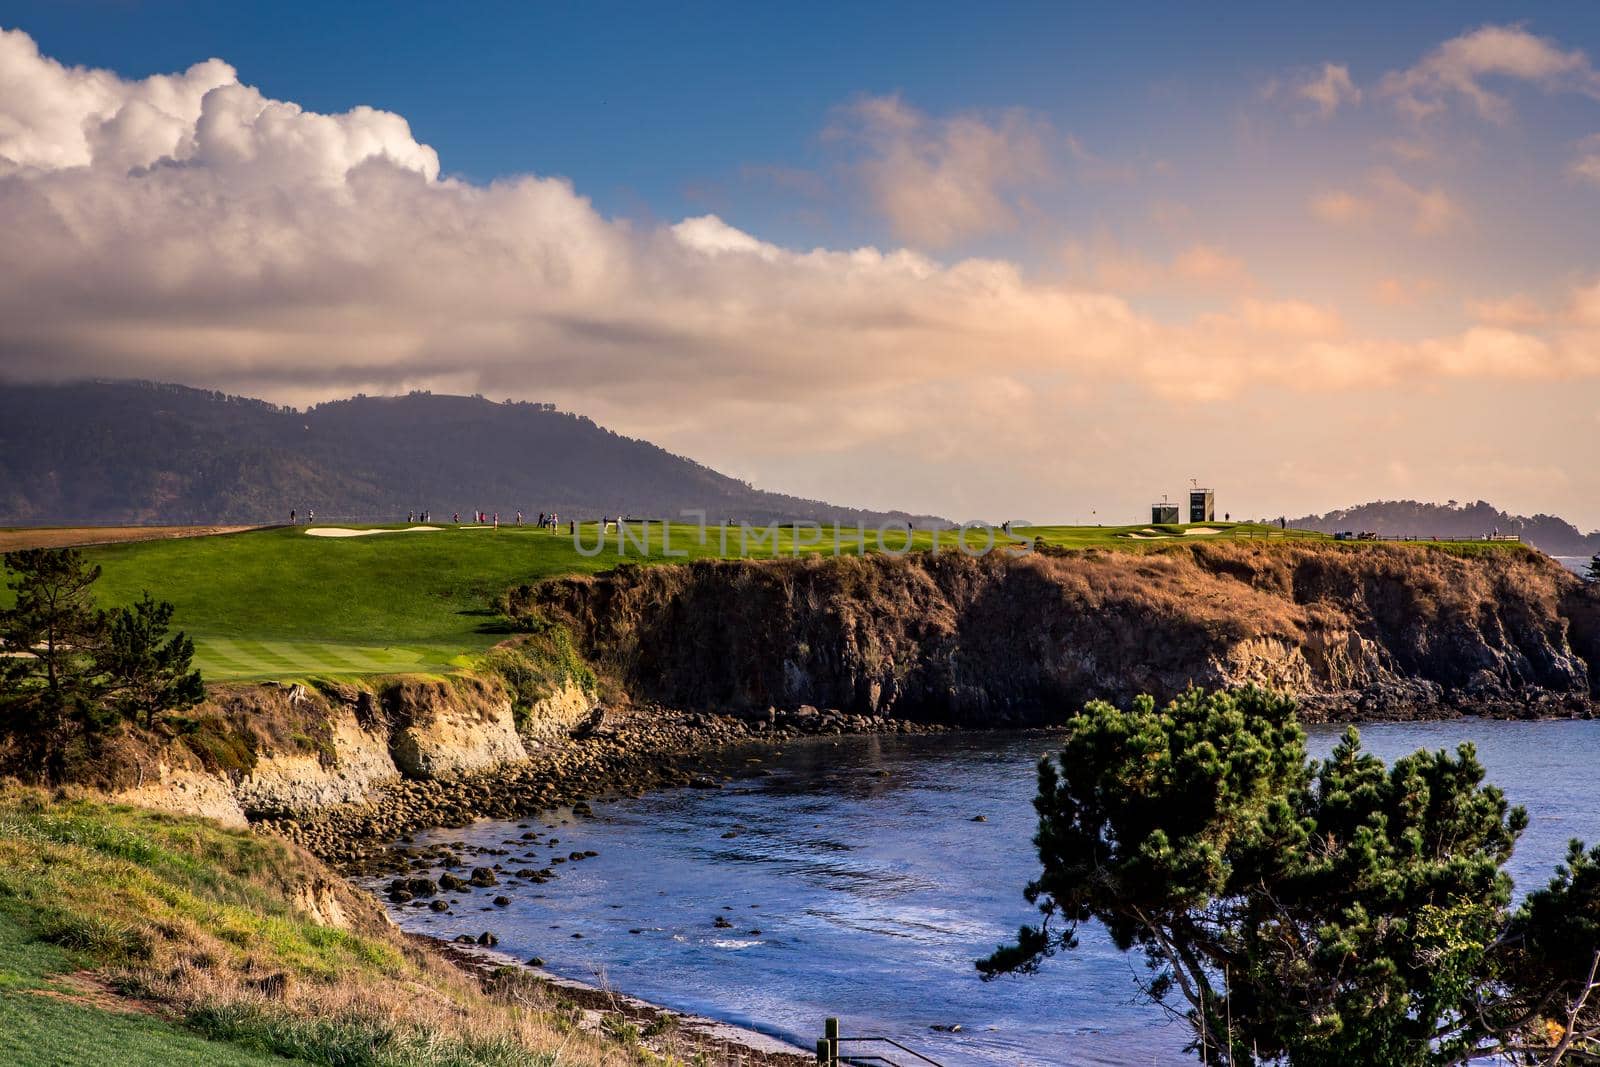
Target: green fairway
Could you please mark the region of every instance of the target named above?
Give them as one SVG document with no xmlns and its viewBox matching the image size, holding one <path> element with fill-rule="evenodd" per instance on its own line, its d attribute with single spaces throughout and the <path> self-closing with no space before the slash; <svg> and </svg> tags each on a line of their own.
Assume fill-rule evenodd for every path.
<svg viewBox="0 0 1600 1067">
<path fill-rule="evenodd" d="M 105 570 L 96 592 L 103 604 L 129 602 L 145 589 L 177 605 L 176 621 L 196 642 L 198 666 L 210 680 L 446 672 L 471 665 L 473 656 L 508 636 L 490 604 L 507 587 L 555 575 L 603 571 L 625 562 L 655 562 L 725 556 L 763 558 L 809 554 L 856 554 L 864 549 L 855 530 L 777 528 L 775 532 L 684 525 L 637 527 L 620 550 L 615 529 L 598 552 L 600 529 L 590 523 L 572 535 L 527 527 L 454 527 L 408 533 L 397 527 L 358 527 L 385 532 L 361 536 L 315 536 L 302 527 L 265 529 L 224 535 L 100 545 L 82 550 Z M 1204 540 L 1327 539 L 1325 535 L 1252 524 L 1210 523 L 1197 526 L 1041 526 L 1015 531 L 1021 537 L 1073 549 L 1104 548 L 1139 551 Z M 881 535 L 884 550 L 927 549 L 981 551 L 991 544 L 989 530 L 909 532 L 895 526 Z M 879 532 L 869 529 L 864 536 L 866 551 L 880 550 Z M 993 530 L 995 548 L 1017 543 Z M 10 592 L 0 588 L 0 606 L 9 602 Z"/>
</svg>

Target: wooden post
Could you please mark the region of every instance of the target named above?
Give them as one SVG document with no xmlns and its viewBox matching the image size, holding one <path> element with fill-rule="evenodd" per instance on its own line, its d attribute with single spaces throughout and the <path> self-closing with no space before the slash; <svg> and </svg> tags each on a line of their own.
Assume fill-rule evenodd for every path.
<svg viewBox="0 0 1600 1067">
<path fill-rule="evenodd" d="M 838 1061 L 840 1029 L 839 1020 L 835 1017 L 830 1017 L 825 1020 L 825 1035 L 823 1041 L 827 1046 L 828 1052 L 827 1064 L 831 1067 L 836 1067 Z"/>
</svg>

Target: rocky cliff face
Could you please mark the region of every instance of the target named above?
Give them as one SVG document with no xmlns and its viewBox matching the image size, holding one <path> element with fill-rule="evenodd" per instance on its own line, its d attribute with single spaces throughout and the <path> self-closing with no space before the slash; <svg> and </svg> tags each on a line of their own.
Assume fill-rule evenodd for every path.
<svg viewBox="0 0 1600 1067">
<path fill-rule="evenodd" d="M 238 826 L 253 818 L 304 814 L 361 802 L 402 780 L 439 781 L 485 772 L 528 759 L 527 747 L 564 732 L 594 705 L 593 695 L 569 686 L 524 711 L 520 730 L 509 694 L 493 679 L 467 676 L 450 679 L 402 679 L 372 689 L 333 683 L 317 689 L 269 684 L 223 687 L 213 691 L 203 710 L 222 720 L 222 728 L 207 736 L 217 740 L 197 751 L 173 744 L 122 775 L 135 779 L 114 792 L 118 799 L 164 809 L 208 816 Z"/>
<path fill-rule="evenodd" d="M 493 802 L 513 782 L 526 802 L 551 802 L 551 778 L 576 751 L 568 738 L 596 704 L 588 665 L 635 704 L 627 751 L 600 746 L 617 776 L 654 742 L 686 750 L 727 740 L 856 729 L 913 729 L 921 721 L 993 726 L 1060 719 L 1093 697 L 1125 702 L 1141 692 L 1164 699 L 1193 684 L 1211 688 L 1257 683 L 1296 693 L 1308 719 L 1424 717 L 1464 712 L 1516 715 L 1593 714 L 1600 705 L 1600 586 L 1586 586 L 1545 557 L 1518 551 L 1464 558 L 1421 546 L 1213 543 L 1143 553 L 1097 552 L 970 558 L 956 554 L 626 567 L 602 576 L 559 579 L 509 593 L 507 608 L 542 632 L 570 635 L 587 666 L 543 670 L 531 685 L 494 675 L 392 680 L 372 688 L 334 684 L 217 687 L 201 712 L 211 730 L 133 752 L 112 774 L 121 799 L 238 823 L 357 808 L 390 793 L 415 800 L 415 817 L 454 817 Z M 720 735 L 699 712 L 720 712 Z"/>
<path fill-rule="evenodd" d="M 1413 716 L 1465 711 L 1525 715 L 1591 712 L 1600 662 L 1600 605 L 1594 592 L 1542 555 L 1518 551 L 1465 557 L 1415 545 L 1250 544 L 1235 542 L 1183 546 L 1144 554 L 1097 552 L 971 558 L 955 554 L 625 567 L 605 575 L 552 580 L 515 598 L 512 609 L 566 624 L 586 656 L 636 697 L 682 708 L 731 709 L 813 705 L 860 713 L 994 725 L 1059 716 L 1092 697 L 1124 701 L 1143 691 L 1165 698 L 1189 686 L 1270 685 L 1298 693 L 1309 717 Z"/>
</svg>

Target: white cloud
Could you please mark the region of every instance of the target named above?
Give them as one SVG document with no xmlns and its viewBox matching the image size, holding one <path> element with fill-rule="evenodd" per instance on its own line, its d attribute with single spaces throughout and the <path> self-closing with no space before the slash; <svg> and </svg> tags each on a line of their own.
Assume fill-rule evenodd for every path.
<svg viewBox="0 0 1600 1067">
<path fill-rule="evenodd" d="M 1023 389 L 1157 395 L 1182 404 L 1270 389 L 1300 393 L 1456 377 L 1481 380 L 1597 377 L 1600 296 L 1584 295 L 1543 333 L 1481 327 L 1413 344 L 1352 336 L 1335 309 L 1291 299 L 1237 298 L 1250 284 L 1243 262 L 1217 246 L 1193 245 L 1158 266 L 1162 283 L 1210 293 L 1221 306 L 1186 322 L 1159 322 L 1103 287 L 1040 279 L 1001 259 L 936 260 L 913 250 L 786 248 L 708 214 L 657 228 L 603 216 L 564 179 L 521 176 L 483 185 L 439 178 L 439 161 L 398 116 L 363 108 L 327 116 L 264 97 L 214 61 L 166 79 L 124 80 L 106 72 L 71 70 L 40 57 L 23 34 L 0 36 L 0 234 L 0 366 L 9 377 L 139 376 L 185 381 L 293 401 L 415 387 L 552 399 L 601 415 L 622 415 L 636 433 L 685 427 L 765 440 L 783 432 L 812 448 L 824 424 L 840 449 L 890 434 L 928 435 L 972 395 L 1001 410 Z M 933 123 L 893 100 L 870 105 L 891 146 L 928 135 L 945 149 L 907 165 L 966 174 L 996 128 Z M 938 237 L 993 221 L 995 186 L 945 175 L 938 196 L 903 207 L 903 222 Z M 961 223 L 937 227 L 923 211 L 954 203 Z M 1016 404 L 1049 419 L 1048 403 Z M 1031 172 L 1014 162 L 986 175 Z"/>
<path fill-rule="evenodd" d="M 702 253 L 731 253 L 752 254 L 766 261 L 776 260 L 782 253 L 778 247 L 759 240 L 727 224 L 714 214 L 686 219 L 671 227 L 672 234 L 686 247 Z"/>
<path fill-rule="evenodd" d="M 1508 121 L 1512 113 L 1510 101 L 1485 83 L 1492 78 L 1526 82 L 1548 92 L 1576 92 L 1600 99 L 1600 75 L 1582 50 L 1563 50 L 1555 40 L 1535 36 L 1519 25 L 1487 25 L 1444 42 L 1410 68 L 1386 75 L 1379 91 L 1393 99 L 1402 112 L 1418 120 L 1443 110 L 1452 96 L 1462 97 L 1481 117 L 1498 122 Z"/>
<path fill-rule="evenodd" d="M 875 206 L 887 217 L 898 237 L 929 248 L 944 247 L 964 238 L 1013 229 L 1018 221 L 1014 194 L 1048 177 L 1050 167 L 1047 149 L 1048 127 L 1019 111 L 1006 112 L 992 121 L 973 114 L 938 119 L 925 115 L 896 96 L 866 97 L 841 110 L 830 137 L 851 139 L 864 146 L 869 158 L 859 166 Z"/>
<path fill-rule="evenodd" d="M 1362 93 L 1352 80 L 1347 66 L 1325 62 L 1319 73 L 1301 82 L 1296 89 L 1297 95 L 1314 103 L 1322 118 L 1331 118 L 1342 104 L 1358 104 L 1362 98 Z"/>
</svg>

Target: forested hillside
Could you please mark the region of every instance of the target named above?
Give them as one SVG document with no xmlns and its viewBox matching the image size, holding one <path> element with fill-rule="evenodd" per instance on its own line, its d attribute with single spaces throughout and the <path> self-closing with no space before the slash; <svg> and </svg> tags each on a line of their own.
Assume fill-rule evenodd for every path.
<svg viewBox="0 0 1600 1067">
<path fill-rule="evenodd" d="M 871 524 L 917 516 L 864 511 L 763 491 L 646 442 L 618 435 L 579 415 L 556 411 L 549 405 L 419 393 L 395 397 L 356 397 L 299 411 L 254 400 L 172 385 L 137 382 L 95 382 L 64 385 L 0 385 L 0 525 L 59 523 L 247 523 L 285 521 L 290 509 L 315 509 L 318 519 L 393 521 L 426 508 L 438 519 L 479 509 L 500 513 L 554 511 L 565 517 L 677 517 L 681 509 L 702 508 L 711 521 L 797 518 Z"/>
<path fill-rule="evenodd" d="M 1507 514 L 1484 501 L 1438 504 L 1404 500 L 1400 501 L 1378 501 L 1316 515 L 1288 519 L 1289 526 L 1331 533 L 1342 531 L 1368 531 L 1386 535 L 1414 535 L 1444 538 L 1475 538 L 1496 532 L 1514 535 L 1548 553 L 1559 555 L 1584 555 L 1600 550 L 1600 530 L 1585 535 L 1569 522 L 1553 515 L 1540 514 L 1529 517 Z"/>
</svg>

